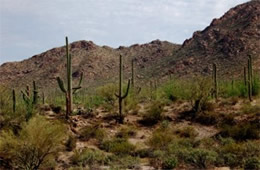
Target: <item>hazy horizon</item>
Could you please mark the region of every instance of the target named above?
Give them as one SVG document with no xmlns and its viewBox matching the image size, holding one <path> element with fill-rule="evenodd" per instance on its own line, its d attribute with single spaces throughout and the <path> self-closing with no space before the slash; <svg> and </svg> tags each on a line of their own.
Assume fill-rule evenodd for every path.
<svg viewBox="0 0 260 170">
<path fill-rule="evenodd" d="M 0 64 L 11 61 L 19 61 L 43 52 L 52 48 L 64 45 L 64 37 L 68 36 L 70 42 L 81 40 L 85 40 L 92 41 L 96 44 L 101 46 L 106 45 L 116 48 L 120 46 L 129 46 L 136 43 L 141 44 L 150 42 L 153 40 L 158 39 L 180 44 L 186 39 L 191 37 L 193 33 L 198 30 L 202 30 L 209 25 L 212 19 L 221 17 L 227 11 L 231 8 L 246 1 L 247 0 L 196 0 L 192 1 L 186 0 L 178 0 L 174 1 L 168 0 L 144 0 L 141 2 L 137 0 L 109 0 L 105 1 L 99 0 L 80 0 L 76 1 L 68 0 L 64 1 L 60 0 L 48 0 L 36 2 L 32 0 L 18 0 L 14 1 L 6 0 L 0 0 Z"/>
</svg>

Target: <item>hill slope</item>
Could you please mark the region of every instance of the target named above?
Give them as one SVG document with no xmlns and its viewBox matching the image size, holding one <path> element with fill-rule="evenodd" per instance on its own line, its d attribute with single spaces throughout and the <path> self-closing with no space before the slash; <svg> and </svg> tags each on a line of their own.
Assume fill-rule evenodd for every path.
<svg viewBox="0 0 260 170">
<path fill-rule="evenodd" d="M 210 25 L 202 31 L 198 31 L 193 34 L 193 37 L 185 41 L 182 46 L 163 41 L 156 40 L 146 44 L 140 45 L 133 45 L 129 47 L 120 47 L 116 49 L 105 46 L 101 47 L 96 45 L 90 41 L 78 41 L 70 44 L 71 51 L 73 58 L 73 77 L 78 79 L 80 72 L 84 72 L 84 84 L 88 86 L 93 86 L 117 79 L 118 63 L 118 57 L 121 53 L 124 57 L 125 78 L 129 77 L 130 69 L 130 60 L 136 57 L 137 63 L 137 78 L 140 80 L 153 77 L 161 77 L 173 74 L 180 76 L 198 74 L 211 74 L 211 65 L 213 62 L 217 63 L 220 73 L 226 76 L 237 75 L 241 74 L 243 68 L 246 64 L 247 58 L 250 53 L 253 57 L 255 69 L 260 69 L 260 1 L 250 1 L 250 2 L 239 5 L 231 9 L 219 19 L 214 19 Z M 52 49 L 23 61 L 19 62 L 6 63 L 0 66 L 0 84 L 12 86 L 23 86 L 34 80 L 44 87 L 54 87 L 56 84 L 55 77 L 60 76 L 64 77 L 65 69 L 65 46 Z"/>
</svg>

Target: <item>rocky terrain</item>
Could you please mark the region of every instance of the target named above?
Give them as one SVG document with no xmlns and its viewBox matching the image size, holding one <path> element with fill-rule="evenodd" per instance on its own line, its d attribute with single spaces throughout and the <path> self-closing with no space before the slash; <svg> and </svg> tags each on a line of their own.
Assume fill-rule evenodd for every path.
<svg viewBox="0 0 260 170">
<path fill-rule="evenodd" d="M 211 73 L 211 66 L 213 62 L 217 63 L 219 72 L 226 77 L 237 76 L 243 73 L 243 68 L 246 64 L 248 55 L 253 55 L 254 69 L 260 70 L 260 1 L 250 1 L 250 2 L 239 5 L 231 9 L 218 19 L 214 19 L 210 25 L 202 31 L 196 31 L 190 39 L 185 40 L 183 44 L 179 45 L 164 41 L 156 40 L 149 43 L 140 45 L 136 44 L 129 47 L 120 47 L 115 49 L 107 46 L 98 46 L 90 41 L 79 41 L 71 43 L 70 47 L 73 58 L 73 77 L 78 79 L 80 72 L 84 72 L 84 85 L 90 87 L 110 81 L 117 77 L 118 59 L 119 54 L 124 55 L 124 66 L 127 79 L 130 71 L 130 61 L 135 58 L 136 59 L 137 79 L 141 82 L 148 78 L 161 78 L 171 74 L 178 76 L 200 74 L 206 75 Z M 65 46 L 54 48 L 43 53 L 39 54 L 20 62 L 15 62 L 5 63 L 0 66 L 0 84 L 5 85 L 20 87 L 34 80 L 39 84 L 51 87 L 56 86 L 55 77 L 64 75 L 65 69 Z"/>
</svg>

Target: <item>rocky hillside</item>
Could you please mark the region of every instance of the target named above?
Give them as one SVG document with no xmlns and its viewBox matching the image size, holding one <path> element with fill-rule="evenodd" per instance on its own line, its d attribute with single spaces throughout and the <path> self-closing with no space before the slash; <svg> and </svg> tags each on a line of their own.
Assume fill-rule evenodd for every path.
<svg viewBox="0 0 260 170">
<path fill-rule="evenodd" d="M 137 78 L 142 79 L 151 73 L 155 65 L 160 66 L 159 61 L 166 57 L 171 56 L 172 52 L 179 48 L 181 46 L 164 41 L 155 40 L 147 44 L 140 45 L 136 44 L 129 47 L 120 47 L 115 49 L 105 46 L 101 47 L 96 45 L 90 41 L 78 41 L 70 44 L 70 49 L 72 56 L 73 78 L 78 79 L 82 71 L 84 74 L 84 85 L 91 86 L 101 84 L 107 81 L 110 82 L 117 78 L 118 74 L 119 56 L 121 53 L 124 57 L 125 79 L 130 72 L 131 59 L 135 58 L 138 71 Z M 65 46 L 61 47 L 55 48 L 38 55 L 36 55 L 24 61 L 7 63 L 0 66 L 0 75 L 5 75 L 0 77 L 1 84 L 9 84 L 12 86 L 23 86 L 34 80 L 43 87 L 53 87 L 56 83 L 56 77 L 58 76 L 65 77 L 66 67 Z"/>
<path fill-rule="evenodd" d="M 248 55 L 252 55 L 255 65 L 255 69 L 260 70 L 260 1 L 251 1 L 247 3 L 239 5 L 231 9 L 218 19 L 214 19 L 209 26 L 202 31 L 194 32 L 193 37 L 184 41 L 180 49 L 174 55 L 176 59 L 173 65 L 169 71 L 171 73 L 187 74 L 192 72 L 206 74 L 211 72 L 211 63 L 216 62 L 219 68 L 219 71 L 226 75 L 237 74 L 241 72 L 247 61 Z"/>
<path fill-rule="evenodd" d="M 228 76 L 239 75 L 246 64 L 248 55 L 252 54 L 254 62 L 254 68 L 260 70 L 260 1 L 249 1 L 251 2 L 239 5 L 231 9 L 220 18 L 214 19 L 210 25 L 202 31 L 198 31 L 193 34 L 193 37 L 185 41 L 182 45 L 178 45 L 163 41 L 156 40 L 146 44 L 140 45 L 136 44 L 129 47 L 120 47 L 116 49 L 105 46 L 100 47 L 89 41 L 80 41 L 71 43 L 70 47 L 73 58 L 73 78 L 79 78 L 80 72 L 84 72 L 84 82 L 85 86 L 93 86 L 117 79 L 118 63 L 118 57 L 121 53 L 124 57 L 125 78 L 129 77 L 131 59 L 136 58 L 137 64 L 137 76 L 138 80 L 145 80 L 146 78 L 166 76 L 172 74 L 180 76 L 198 74 L 211 74 L 211 63 L 216 62 L 219 70 L 222 75 Z M 0 84 L 15 86 L 22 86 L 34 80 L 44 87 L 54 87 L 56 83 L 55 79 L 58 75 L 64 77 L 66 67 L 65 48 L 64 47 L 55 48 L 20 62 L 6 63 L 0 66 Z"/>
</svg>

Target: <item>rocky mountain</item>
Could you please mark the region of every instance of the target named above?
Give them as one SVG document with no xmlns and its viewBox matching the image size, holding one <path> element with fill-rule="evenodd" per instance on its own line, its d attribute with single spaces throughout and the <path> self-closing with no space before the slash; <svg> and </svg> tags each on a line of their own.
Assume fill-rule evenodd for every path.
<svg viewBox="0 0 260 170">
<path fill-rule="evenodd" d="M 178 76 L 188 76 L 196 74 L 201 74 L 205 75 L 211 73 L 211 66 L 213 62 L 217 64 L 220 74 L 224 76 L 238 75 L 242 73 L 243 68 L 246 64 L 248 55 L 252 55 L 255 69 L 260 70 L 260 0 L 255 0 L 237 6 L 231 9 L 218 19 L 214 19 L 209 26 L 202 31 L 198 31 L 193 34 L 192 38 L 185 40 L 182 45 L 173 44 L 169 42 L 156 40 L 149 43 L 140 45 L 136 44 L 129 47 L 120 47 L 115 49 L 107 46 L 99 46 L 90 41 L 78 41 L 70 44 L 70 49 L 72 54 L 73 76 L 75 79 L 79 78 L 80 72 L 84 72 L 84 84 L 87 86 L 94 86 L 108 82 L 112 82 L 117 79 L 118 73 L 118 57 L 121 53 L 124 57 L 125 78 L 130 77 L 130 61 L 134 58 L 136 59 L 137 79 L 142 82 L 148 78 L 162 78 L 170 74 Z M 66 67 L 65 48 L 64 47 L 54 48 L 45 52 L 20 62 L 11 62 L 0 65 L 0 84 L 21 87 L 29 83 L 33 80 L 37 81 L 42 87 L 55 87 L 56 83 L 55 77 L 59 76 L 64 77 Z"/>
<path fill-rule="evenodd" d="M 181 48 L 174 54 L 175 58 L 173 66 L 169 70 L 170 73 L 186 74 L 193 73 L 208 74 L 211 70 L 211 65 L 213 62 L 217 63 L 220 72 L 226 75 L 239 74 L 247 62 L 248 55 L 252 55 L 254 62 L 255 69 L 260 70 L 260 0 L 255 1 L 251 1 L 237 6 L 231 9 L 218 19 L 214 19 L 209 26 L 202 31 L 194 32 L 193 37 L 184 41 Z"/>
</svg>

